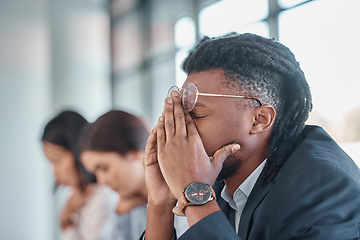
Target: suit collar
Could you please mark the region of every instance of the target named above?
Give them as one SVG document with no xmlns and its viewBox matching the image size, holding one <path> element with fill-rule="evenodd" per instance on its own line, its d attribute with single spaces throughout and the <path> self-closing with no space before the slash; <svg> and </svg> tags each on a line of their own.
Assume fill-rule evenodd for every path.
<svg viewBox="0 0 360 240">
<path fill-rule="evenodd" d="M 242 239 L 248 239 L 251 227 L 251 224 L 253 216 L 252 216 L 254 212 L 259 205 L 266 196 L 271 189 L 271 188 L 276 182 L 277 176 L 270 182 L 266 182 L 261 185 L 261 175 L 257 181 L 246 203 L 240 220 L 240 224 L 238 234 Z M 317 129 L 319 127 L 313 126 L 306 126 L 302 133 L 298 138 L 292 151 L 294 151 L 301 143 L 305 139 L 307 134 L 312 131 Z M 281 155 L 285 150 L 287 146 L 287 142 L 284 142 L 275 153 L 275 159 Z M 292 132 L 291 135 L 292 137 Z"/>
</svg>

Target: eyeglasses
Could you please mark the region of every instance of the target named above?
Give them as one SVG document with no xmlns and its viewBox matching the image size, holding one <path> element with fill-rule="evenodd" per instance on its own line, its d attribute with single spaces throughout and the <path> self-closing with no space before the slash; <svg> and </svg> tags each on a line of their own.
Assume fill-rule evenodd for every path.
<svg viewBox="0 0 360 240">
<path fill-rule="evenodd" d="M 186 84 L 184 88 L 179 88 L 176 86 L 171 87 L 168 92 L 168 97 L 172 93 L 170 92 L 175 91 L 179 92 L 182 102 L 182 104 L 185 110 L 189 112 L 195 107 L 199 94 L 201 96 L 222 97 L 236 98 L 249 99 L 255 100 L 262 106 L 263 104 L 258 98 L 254 97 L 247 96 L 229 95 L 215 94 L 203 93 L 199 93 L 198 90 L 197 86 L 193 83 L 192 84 L 191 82 Z"/>
</svg>

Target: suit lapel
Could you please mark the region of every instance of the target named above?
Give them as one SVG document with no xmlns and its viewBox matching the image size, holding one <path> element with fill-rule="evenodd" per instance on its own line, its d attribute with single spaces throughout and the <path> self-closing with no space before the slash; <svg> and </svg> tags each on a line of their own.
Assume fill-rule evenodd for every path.
<svg viewBox="0 0 360 240">
<path fill-rule="evenodd" d="M 240 221 L 238 235 L 243 239 L 247 239 L 249 232 L 250 232 L 252 215 L 256 208 L 261 202 L 267 194 L 273 184 L 274 183 L 267 183 L 267 184 L 260 187 L 260 178 L 259 178 L 254 186 L 254 187 L 247 201 L 243 211 L 242 214 Z M 229 218 L 229 211 L 231 207 L 229 205 L 223 198 L 219 196 L 218 201 L 219 206 L 225 215 Z"/>
<path fill-rule="evenodd" d="M 273 181 L 265 183 L 263 186 L 260 186 L 260 181 L 261 177 L 259 177 L 245 205 L 240 221 L 239 229 L 238 234 L 242 239 L 248 239 L 250 231 L 252 224 L 253 213 L 270 190 L 273 185 L 276 181 L 276 176 Z M 286 141 L 280 145 L 274 154 L 273 159 L 276 159 L 283 154 L 286 149 L 288 145 L 288 141 Z M 297 148 L 297 147 L 304 139 L 307 133 L 314 128 L 306 127 L 296 141 L 292 151 Z M 293 138 L 294 131 L 289 134 L 288 139 Z"/>
<path fill-rule="evenodd" d="M 250 232 L 251 224 L 252 220 L 252 216 L 255 210 L 267 194 L 273 184 L 272 182 L 266 184 L 262 186 L 260 186 L 260 178 L 259 178 L 254 186 L 253 190 L 252 190 L 246 203 L 243 211 L 241 216 L 238 234 L 242 239 L 248 239 L 248 235 Z"/>
<path fill-rule="evenodd" d="M 230 208 L 229 204 L 221 197 L 218 200 L 218 204 L 220 208 L 227 217 L 228 217 L 229 212 Z"/>
</svg>

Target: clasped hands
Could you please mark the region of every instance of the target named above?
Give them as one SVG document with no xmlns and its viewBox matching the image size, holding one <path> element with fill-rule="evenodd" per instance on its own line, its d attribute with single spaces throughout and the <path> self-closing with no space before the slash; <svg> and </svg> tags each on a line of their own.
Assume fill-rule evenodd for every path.
<svg viewBox="0 0 360 240">
<path fill-rule="evenodd" d="M 198 181 L 213 185 L 222 167 L 224 160 L 231 154 L 240 149 L 239 144 L 231 144 L 223 147 L 216 151 L 213 156 L 209 157 L 206 152 L 198 132 L 195 121 L 189 113 L 184 111 L 182 106 L 180 97 L 178 92 L 173 91 L 170 97 L 166 98 L 163 113 L 158 122 L 152 131 L 148 139 L 143 160 L 143 164 L 145 169 L 145 179 L 148 192 L 148 203 L 159 206 L 165 205 L 174 206 L 183 193 L 183 190 L 194 181 Z"/>
<path fill-rule="evenodd" d="M 84 191 L 78 190 L 80 189 L 75 189 L 64 206 L 60 213 L 59 219 L 60 221 L 61 229 L 64 230 L 68 228 L 70 228 L 77 224 L 76 219 L 77 219 L 76 214 L 85 204 L 88 199 L 88 198 L 93 192 L 94 191 L 93 186 L 89 185 L 88 185 Z"/>
</svg>

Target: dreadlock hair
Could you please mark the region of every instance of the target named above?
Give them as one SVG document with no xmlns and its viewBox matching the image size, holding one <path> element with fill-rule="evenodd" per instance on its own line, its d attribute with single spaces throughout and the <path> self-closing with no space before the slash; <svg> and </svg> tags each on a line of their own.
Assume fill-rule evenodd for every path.
<svg viewBox="0 0 360 240">
<path fill-rule="evenodd" d="M 272 181 L 290 153 L 291 153 L 295 146 L 296 141 L 303 129 L 306 121 L 312 108 L 312 100 L 309 86 L 303 72 L 300 68 L 292 52 L 286 47 L 273 39 L 266 38 L 253 34 L 248 33 L 244 34 L 231 33 L 224 36 L 212 38 L 204 37 L 200 42 L 184 61 L 183 66 L 184 71 L 188 74 L 215 69 L 223 69 L 227 78 L 233 87 L 237 86 L 239 90 L 244 91 L 246 95 L 250 95 L 259 98 L 263 103 L 272 105 L 275 109 L 277 114 L 275 119 L 273 131 L 267 156 L 267 161 L 261 176 L 261 184 Z"/>
</svg>

